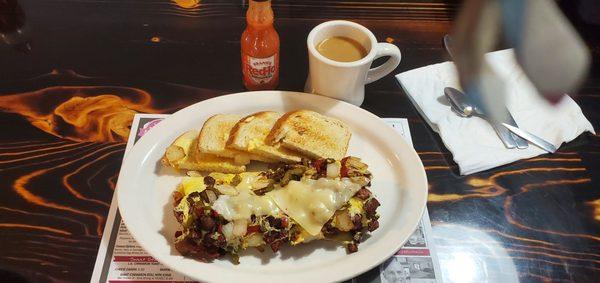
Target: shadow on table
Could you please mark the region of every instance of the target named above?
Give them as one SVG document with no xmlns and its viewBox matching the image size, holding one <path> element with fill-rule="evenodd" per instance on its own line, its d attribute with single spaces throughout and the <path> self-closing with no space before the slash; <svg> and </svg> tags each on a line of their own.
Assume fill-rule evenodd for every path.
<svg viewBox="0 0 600 283">
<path fill-rule="evenodd" d="M 3 283 L 4 282 L 20 283 L 24 283 L 33 282 L 31 281 L 30 281 L 20 274 L 13 271 L 8 270 L 0 269 L 0 277 Z"/>
</svg>

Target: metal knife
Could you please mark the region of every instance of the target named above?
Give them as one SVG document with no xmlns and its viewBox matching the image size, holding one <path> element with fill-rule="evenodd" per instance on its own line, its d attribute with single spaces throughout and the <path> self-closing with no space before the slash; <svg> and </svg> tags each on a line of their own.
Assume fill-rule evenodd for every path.
<svg viewBox="0 0 600 283">
<path fill-rule="evenodd" d="M 494 129 L 503 143 L 507 148 L 515 148 L 523 149 L 528 147 L 528 144 L 526 140 L 512 133 L 507 129 L 499 124 L 500 123 L 492 122 L 491 123 Z M 443 39 L 444 46 L 448 54 L 453 58 L 454 54 L 452 47 L 452 39 L 450 35 L 446 34 Z M 506 115 L 507 119 L 506 123 L 511 125 L 515 127 L 519 127 L 516 123 L 509 110 L 503 105 Z"/>
<path fill-rule="evenodd" d="M 460 112 L 468 107 L 468 111 L 480 113 L 480 109 L 471 104 L 465 94 L 454 88 L 446 87 L 444 90 L 444 92 L 453 106 L 455 108 L 459 111 L 456 111 L 459 115 L 467 117 Z M 510 131 L 498 123 L 490 120 L 484 115 L 483 116 L 491 125 L 506 148 L 513 149 L 511 148 L 516 148 L 516 141 L 512 137 Z"/>
<path fill-rule="evenodd" d="M 554 153 L 557 149 L 554 145 L 533 134 L 513 126 L 506 123 L 502 123 L 502 125 L 517 135 L 529 141 L 535 145 L 551 153 Z"/>
<path fill-rule="evenodd" d="M 517 148 L 522 149 L 528 148 L 528 144 L 526 140 L 523 138 L 519 136 L 512 133 L 511 132 L 511 136 L 512 136 L 516 143 Z M 507 114 L 507 119 L 506 124 L 508 124 L 514 127 L 518 128 L 518 126 L 516 122 L 511 114 L 508 109 L 504 106 L 505 110 Z"/>
</svg>

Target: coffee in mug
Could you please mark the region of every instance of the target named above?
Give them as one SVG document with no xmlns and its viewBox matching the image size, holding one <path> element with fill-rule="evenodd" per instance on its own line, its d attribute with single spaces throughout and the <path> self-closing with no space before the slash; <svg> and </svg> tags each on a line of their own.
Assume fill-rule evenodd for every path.
<svg viewBox="0 0 600 283">
<path fill-rule="evenodd" d="M 350 62 L 357 61 L 365 57 L 368 53 L 364 47 L 359 43 L 355 40 L 347 37 L 335 36 L 326 39 L 320 42 L 317 46 L 317 51 L 322 55 L 332 60 L 340 62 Z"/>
<path fill-rule="evenodd" d="M 322 95 L 341 100 L 360 106 L 364 100 L 364 93 L 365 85 L 381 78 L 393 71 L 398 65 L 401 59 L 400 50 L 394 44 L 377 42 L 374 34 L 362 25 L 348 21 L 336 20 L 323 23 L 315 27 L 309 34 L 307 40 L 309 63 L 309 74 L 305 87 L 305 92 Z M 372 63 L 376 58 L 389 56 L 388 60 L 381 65 L 371 68 Z"/>
</svg>

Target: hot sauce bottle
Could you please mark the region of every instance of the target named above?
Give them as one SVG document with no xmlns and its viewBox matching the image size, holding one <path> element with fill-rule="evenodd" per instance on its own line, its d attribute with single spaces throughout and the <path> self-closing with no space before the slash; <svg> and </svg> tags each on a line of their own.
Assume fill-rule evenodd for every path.
<svg viewBox="0 0 600 283">
<path fill-rule="evenodd" d="M 273 89 L 277 87 L 279 79 L 279 52 L 280 46 L 279 37 L 273 25 L 274 16 L 270 0 L 250 0 L 248 10 L 246 14 L 247 26 L 241 37 L 241 58 L 242 64 L 243 82 L 246 88 L 250 90 L 256 90 Z"/>
</svg>

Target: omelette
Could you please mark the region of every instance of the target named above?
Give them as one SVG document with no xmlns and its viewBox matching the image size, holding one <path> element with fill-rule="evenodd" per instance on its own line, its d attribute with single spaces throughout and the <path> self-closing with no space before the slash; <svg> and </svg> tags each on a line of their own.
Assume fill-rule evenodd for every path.
<svg viewBox="0 0 600 283">
<path fill-rule="evenodd" d="M 211 173 L 205 176 L 192 173 L 183 179 L 173 194 L 174 214 L 182 229 L 175 233 L 175 247 L 182 255 L 192 257 L 204 262 L 210 262 L 219 257 L 230 255 L 235 263 L 239 263 L 239 255 L 244 249 L 255 248 L 263 252 L 266 246 L 276 253 L 284 245 L 294 246 L 316 240 L 332 240 L 344 245 L 348 253 L 357 252 L 359 244 L 369 232 L 376 230 L 379 226 L 377 209 L 380 204 L 369 189 L 373 175 L 368 170 L 368 166 L 357 157 L 346 157 L 338 161 L 333 159 L 304 160 L 295 164 L 282 164 L 269 170 L 258 172 L 245 172 L 237 174 Z"/>
</svg>

